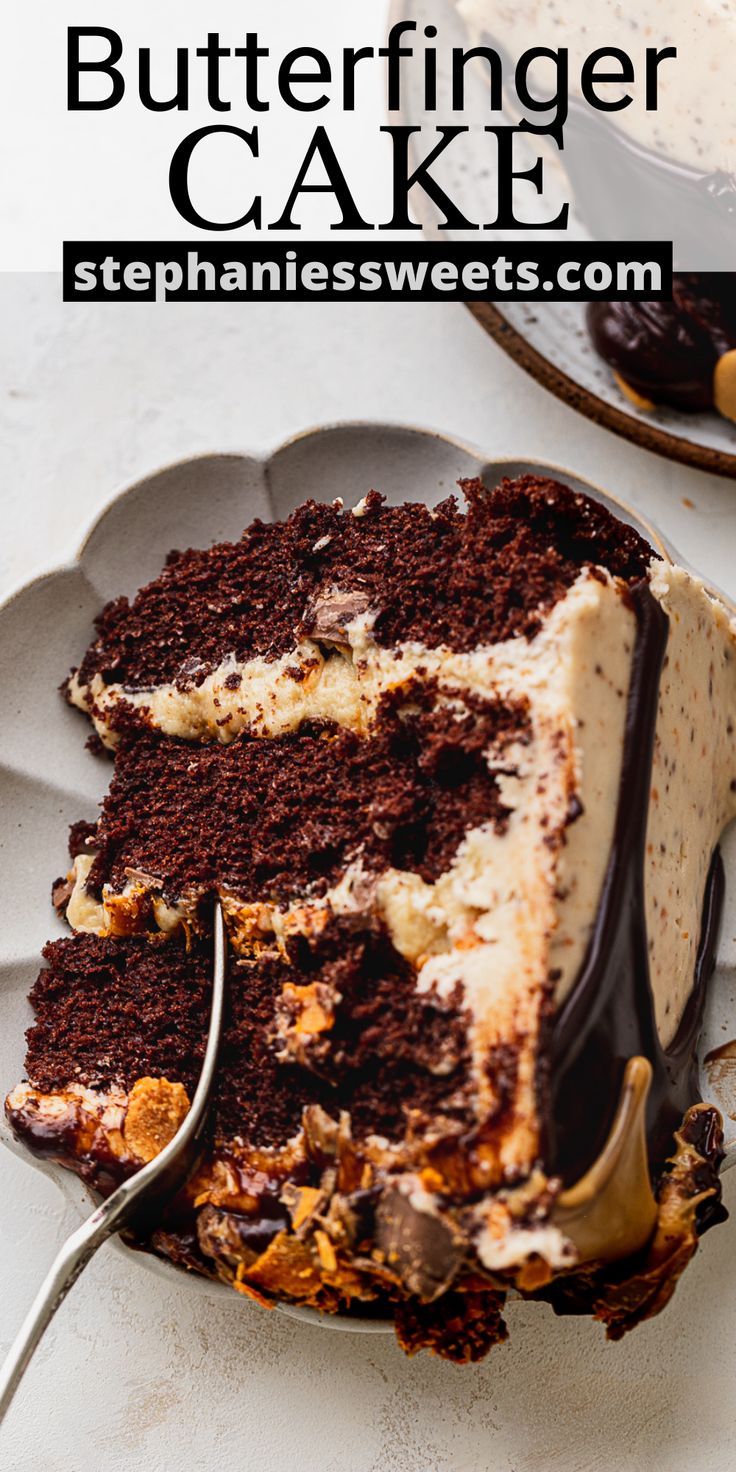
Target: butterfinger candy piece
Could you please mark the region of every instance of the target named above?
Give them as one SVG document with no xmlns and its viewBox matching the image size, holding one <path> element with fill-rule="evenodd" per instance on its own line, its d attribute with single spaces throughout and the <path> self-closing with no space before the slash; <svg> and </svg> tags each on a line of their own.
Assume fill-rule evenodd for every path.
<svg viewBox="0 0 736 1472">
<path fill-rule="evenodd" d="M 137 1080 L 131 1090 L 123 1128 L 124 1141 L 130 1152 L 140 1160 L 147 1162 L 155 1158 L 175 1136 L 189 1111 L 190 1103 L 186 1090 L 180 1083 L 172 1083 L 168 1079 L 143 1077 Z"/>
</svg>

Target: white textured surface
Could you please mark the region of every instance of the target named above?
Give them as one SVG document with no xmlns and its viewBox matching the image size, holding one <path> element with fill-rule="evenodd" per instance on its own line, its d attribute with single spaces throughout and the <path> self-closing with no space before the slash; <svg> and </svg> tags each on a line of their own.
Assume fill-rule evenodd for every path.
<svg viewBox="0 0 736 1472">
<path fill-rule="evenodd" d="M 108 1247 L 88 1269 L 51 1331 L 0 1435 L 0 1461 L 18 1472 L 128 1472 L 134 1465 L 161 1472 L 181 1468 L 271 1472 L 522 1472 L 729 1472 L 733 1465 L 733 1407 L 736 1390 L 736 1223 L 711 1233 L 666 1314 L 619 1345 L 606 1345 L 600 1329 L 586 1320 L 556 1320 L 544 1307 L 516 1305 L 508 1312 L 513 1339 L 479 1367 L 460 1370 L 423 1358 L 407 1362 L 390 1341 L 329 1333 L 226 1299 L 216 1305 L 184 1280 L 178 1293 L 144 1264 Z M 0 544 L 0 594 L 73 553 L 85 529 L 118 487 L 174 457 L 207 449 L 266 449 L 300 428 L 340 417 L 411 421 L 474 441 L 489 455 L 522 453 L 568 464 L 651 514 L 692 563 L 735 594 L 736 496 L 733 485 L 651 457 L 597 429 L 551 398 L 501 355 L 461 308 L 387 305 L 62 307 L 56 277 L 5 277 L 0 279 L 0 464 L 3 534 Z M 8 1341 L 72 1215 L 56 1185 L 5 1151 L 0 1156 L 0 1341 Z M 725 1178 L 725 1200 L 736 1213 L 736 1171 Z"/>
</svg>

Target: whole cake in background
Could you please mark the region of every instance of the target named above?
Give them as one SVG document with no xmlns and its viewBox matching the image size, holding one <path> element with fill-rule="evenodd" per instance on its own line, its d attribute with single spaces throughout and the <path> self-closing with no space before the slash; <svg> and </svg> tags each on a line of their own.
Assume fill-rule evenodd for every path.
<svg viewBox="0 0 736 1472">
<path fill-rule="evenodd" d="M 254 523 L 237 543 L 173 554 L 154 583 L 102 610 L 95 639 L 65 690 L 94 723 L 93 745 L 114 753 L 111 783 L 97 823 L 73 826 L 68 867 L 52 894 L 72 933 L 47 945 L 28 1036 L 27 1078 L 6 1100 L 11 1126 L 33 1151 L 64 1162 L 102 1193 L 157 1154 L 185 1117 L 201 1064 L 208 1019 L 213 897 L 221 898 L 229 934 L 229 1012 L 208 1151 L 145 1245 L 268 1305 L 281 1300 L 339 1313 L 392 1315 L 403 1348 L 472 1361 L 505 1336 L 503 1303 L 510 1290 L 550 1301 L 559 1312 L 590 1311 L 617 1337 L 666 1303 L 704 1228 L 720 1218 L 721 1121 L 699 1097 L 693 1055 L 714 954 L 723 883 L 717 840 L 736 811 L 736 630 L 696 578 L 667 562 L 600 504 L 553 481 L 527 476 L 488 491 L 479 481 L 461 483 L 465 503 L 387 505 L 374 491 L 356 506 L 304 504 L 286 522 Z"/>
</svg>

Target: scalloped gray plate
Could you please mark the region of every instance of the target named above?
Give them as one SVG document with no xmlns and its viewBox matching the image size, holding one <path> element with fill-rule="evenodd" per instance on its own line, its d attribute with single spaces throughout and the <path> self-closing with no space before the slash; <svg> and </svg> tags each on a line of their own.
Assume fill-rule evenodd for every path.
<svg viewBox="0 0 736 1472">
<path fill-rule="evenodd" d="M 655 529 L 619 501 L 567 470 L 520 459 L 489 460 L 466 446 L 438 433 L 380 424 L 342 424 L 301 434 L 264 460 L 238 455 L 207 455 L 171 465 L 121 492 L 92 528 L 75 563 L 28 584 L 0 608 L 0 805 L 4 814 L 0 842 L 0 981 L 3 1023 L 0 1033 L 0 1091 L 3 1095 L 23 1076 L 24 1032 L 32 1018 L 26 995 L 39 969 L 39 952 L 47 939 L 65 932 L 50 906 L 50 882 L 63 867 L 69 823 L 80 818 L 94 819 L 110 770 L 84 750 L 85 725 L 58 695 L 59 683 L 91 639 L 93 618 L 107 598 L 134 591 L 158 572 L 168 550 L 237 537 L 254 517 L 281 518 L 307 497 L 328 501 L 341 494 L 349 505 L 374 486 L 393 500 L 423 500 L 432 504 L 449 495 L 459 477 L 481 475 L 491 482 L 532 469 L 550 472 L 599 499 L 645 534 L 666 555 L 668 549 Z M 724 848 L 729 885 L 718 968 L 710 992 L 701 1056 L 736 1032 L 736 828 Z M 82 1217 L 89 1210 L 85 1190 L 69 1172 L 36 1161 L 15 1144 L 3 1120 L 0 1137 L 30 1165 L 51 1174 Z M 703 1093 L 720 1105 L 728 1125 L 729 1164 L 736 1156 L 736 1080 L 716 1086 L 703 1072 Z M 387 1332 L 387 1322 L 316 1315 L 310 1310 L 283 1310 L 332 1327 L 361 1332 Z M 150 1267 L 183 1287 L 183 1275 L 166 1262 L 145 1256 Z M 193 1291 L 222 1293 L 223 1286 L 189 1276 Z"/>
</svg>

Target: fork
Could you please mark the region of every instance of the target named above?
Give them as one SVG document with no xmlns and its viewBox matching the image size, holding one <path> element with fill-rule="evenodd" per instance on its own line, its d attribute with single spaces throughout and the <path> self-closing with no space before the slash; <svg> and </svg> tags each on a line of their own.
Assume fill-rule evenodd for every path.
<svg viewBox="0 0 736 1472">
<path fill-rule="evenodd" d="M 214 912 L 214 948 L 212 1000 L 207 1041 L 202 1068 L 190 1110 L 172 1140 L 156 1157 L 117 1188 L 63 1244 L 43 1281 L 0 1370 L 0 1423 L 7 1412 L 22 1377 L 49 1323 L 94 1253 L 109 1237 L 133 1225 L 154 1207 L 159 1208 L 185 1184 L 200 1153 L 223 1030 L 226 983 L 225 973 L 226 939 L 221 905 L 216 901 Z"/>
</svg>

